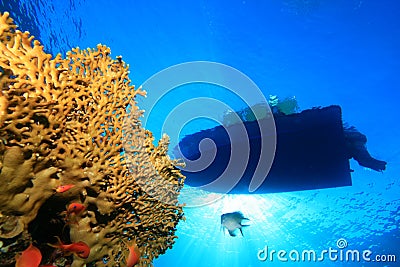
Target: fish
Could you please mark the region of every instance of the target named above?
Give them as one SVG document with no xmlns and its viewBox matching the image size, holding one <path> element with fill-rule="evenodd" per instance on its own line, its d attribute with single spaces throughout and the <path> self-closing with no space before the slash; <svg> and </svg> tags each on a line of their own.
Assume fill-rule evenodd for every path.
<svg viewBox="0 0 400 267">
<path fill-rule="evenodd" d="M 221 215 L 221 226 L 223 230 L 227 229 L 230 236 L 236 236 L 236 231 L 238 228 L 240 232 L 243 237 L 242 227 L 246 227 L 250 225 L 243 225 L 242 222 L 244 220 L 250 220 L 246 218 L 245 218 L 243 214 L 241 212 L 237 211 L 238 212 L 226 213 Z"/>
<path fill-rule="evenodd" d="M 72 184 L 68 184 L 66 185 L 61 185 L 56 188 L 56 192 L 58 193 L 62 193 L 67 191 L 76 185 Z"/>
<path fill-rule="evenodd" d="M 126 266 L 128 267 L 132 267 L 138 263 L 140 258 L 141 254 L 137 245 L 136 242 L 133 242 L 132 245 L 129 245 L 124 242 L 128 247 L 129 251 L 129 253 L 128 257 L 126 261 Z"/>
<path fill-rule="evenodd" d="M 56 237 L 58 241 L 58 244 L 48 244 L 49 246 L 60 249 L 67 252 L 73 253 L 79 257 L 84 259 L 88 258 L 89 254 L 90 254 L 90 250 L 89 246 L 85 243 L 81 241 L 69 244 L 65 244 L 61 241 L 59 237 Z"/>
<path fill-rule="evenodd" d="M 62 214 L 65 214 L 65 219 L 66 223 L 65 227 L 68 224 L 77 224 L 78 226 L 78 221 L 76 216 L 82 213 L 86 208 L 83 204 L 72 202 L 74 203 L 69 204 L 66 210 L 67 211 L 62 212 Z"/>
<path fill-rule="evenodd" d="M 28 248 L 23 251 L 21 255 L 17 255 L 16 258 L 16 267 L 38 267 L 42 259 L 42 256 L 40 250 L 36 247 L 31 244 L 30 244 Z"/>
<path fill-rule="evenodd" d="M 83 204 L 77 203 L 71 203 L 67 208 L 67 215 L 78 215 L 83 212 L 86 208 Z"/>
</svg>

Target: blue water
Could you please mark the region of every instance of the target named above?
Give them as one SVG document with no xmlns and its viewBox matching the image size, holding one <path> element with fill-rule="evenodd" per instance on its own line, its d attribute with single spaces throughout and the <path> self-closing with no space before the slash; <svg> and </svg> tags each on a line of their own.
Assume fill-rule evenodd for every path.
<svg viewBox="0 0 400 267">
<path fill-rule="evenodd" d="M 400 179 L 400 132 L 398 107 L 400 95 L 400 2 L 393 0 L 345 0 L 329 1 L 315 0 L 225 1 L 107 1 L 103 0 L 89 1 L 3 1 L 0 8 L 10 12 L 22 29 L 30 31 L 41 40 L 49 53 L 64 53 L 73 47 L 95 47 L 99 42 L 111 47 L 113 57 L 121 55 L 131 68 L 131 79 L 138 87 L 155 74 L 173 65 L 191 61 L 213 61 L 231 66 L 249 77 L 267 98 L 270 94 L 282 97 L 295 96 L 301 109 L 337 104 L 343 108 L 343 121 L 355 126 L 368 137 L 368 148 L 372 155 L 388 162 L 387 170 L 381 174 L 361 167 L 351 160 L 353 186 L 340 188 L 262 195 L 229 195 L 209 205 L 185 208 L 186 221 L 179 224 L 175 247 L 154 261 L 155 267 L 174 266 L 202 267 L 211 266 L 231 267 L 276 266 L 400 266 Z M 163 131 L 163 123 L 176 106 L 191 99 L 214 99 L 224 103 L 233 111 L 245 105 L 242 98 L 219 86 L 208 84 L 189 84 L 170 90 L 152 111 L 145 126 L 159 138 Z M 336 249 L 339 238 L 348 241 L 345 249 L 373 251 L 371 259 L 378 255 L 397 255 L 397 263 L 330 261 L 327 256 L 322 262 L 282 262 L 274 254 L 274 260 L 259 261 L 257 254 L 266 246 L 270 250 L 314 250 L 318 253 L 328 248 Z M 240 209 L 250 220 L 251 226 L 244 229 L 244 237 L 233 238 L 220 231 L 220 214 Z M 179 126 L 179 136 L 216 125 L 225 109 L 211 109 L 216 118 L 198 118 Z M 163 88 L 145 88 L 150 98 L 159 96 Z M 191 105 L 194 118 L 203 107 L 194 101 Z M 145 98 L 138 102 L 144 110 L 152 107 Z M 202 198 L 213 197 L 204 192 Z"/>
</svg>

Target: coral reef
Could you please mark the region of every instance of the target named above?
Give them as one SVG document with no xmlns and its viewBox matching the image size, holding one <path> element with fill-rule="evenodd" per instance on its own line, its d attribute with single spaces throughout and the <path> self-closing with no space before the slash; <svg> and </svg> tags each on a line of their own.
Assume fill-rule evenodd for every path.
<svg viewBox="0 0 400 267">
<path fill-rule="evenodd" d="M 54 58 L 44 52 L 40 42 L 28 33 L 17 30 L 7 12 L 0 15 L 0 188 L 0 266 L 14 265 L 16 254 L 22 253 L 33 241 L 43 254 L 42 264 L 69 264 L 74 267 L 83 266 L 124 266 L 137 256 L 141 258 L 135 266 L 152 266 L 152 260 L 174 245 L 176 226 L 183 217 L 183 211 L 177 200 L 185 179 L 177 168 L 177 163 L 167 156 L 168 137 L 164 136 L 159 142 L 158 146 L 154 146 L 152 134 L 141 127 L 139 119 L 141 112 L 136 105 L 135 97 L 146 93 L 130 84 L 128 67 L 119 56 L 115 61 L 110 56 L 110 49 L 100 44 L 96 49 L 83 50 L 76 48 L 69 52 L 64 60 L 59 54 Z M 77 253 L 70 255 L 48 244 L 55 244 L 55 235 L 65 243 L 84 242 L 90 249 L 90 253 L 86 258 Z"/>
</svg>

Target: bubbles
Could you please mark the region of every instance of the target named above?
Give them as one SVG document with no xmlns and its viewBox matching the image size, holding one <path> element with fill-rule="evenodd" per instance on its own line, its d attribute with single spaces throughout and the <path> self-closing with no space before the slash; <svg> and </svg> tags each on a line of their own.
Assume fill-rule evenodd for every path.
<svg viewBox="0 0 400 267">
<path fill-rule="evenodd" d="M 218 187 L 221 194 L 213 195 L 220 197 L 234 188 L 243 176 L 250 159 L 250 137 L 243 121 L 234 111 L 238 110 L 237 103 L 242 103 L 251 110 L 258 125 L 260 136 L 260 154 L 258 158 L 252 158 L 256 166 L 248 187 L 248 192 L 254 192 L 265 180 L 273 161 L 276 143 L 275 123 L 267 101 L 261 91 L 251 79 L 238 70 L 220 63 L 201 61 L 197 61 L 174 65 L 155 74 L 142 84 L 143 89 L 147 91 L 147 97 L 139 103 L 139 107 L 145 110 L 141 125 L 146 129 L 150 129 L 156 138 L 166 133 L 170 138 L 170 151 L 174 150 L 176 156 L 182 159 L 186 166 L 181 169 L 187 173 L 197 173 L 207 169 L 212 165 L 218 155 L 218 143 L 211 138 L 205 138 L 197 143 L 192 149 L 199 153 L 199 158 L 187 158 L 178 145 L 185 129 L 195 120 L 206 120 L 223 128 L 227 136 L 224 142 L 230 146 L 229 160 L 221 174 L 209 183 L 195 188 L 207 191 L 211 188 Z M 185 207 L 202 205 L 215 201 L 217 197 L 198 199 L 190 194 L 196 190 L 182 190 L 180 198 L 187 206 Z M 225 125 L 223 121 L 223 115 L 229 112 L 235 125 Z M 265 105 L 265 111 L 261 118 L 260 112 L 254 108 L 260 103 Z M 149 193 L 155 195 L 162 195 L 159 189 Z M 206 129 L 196 129 L 191 132 L 198 132 Z M 165 188 L 170 188 L 171 185 L 165 184 Z"/>
</svg>

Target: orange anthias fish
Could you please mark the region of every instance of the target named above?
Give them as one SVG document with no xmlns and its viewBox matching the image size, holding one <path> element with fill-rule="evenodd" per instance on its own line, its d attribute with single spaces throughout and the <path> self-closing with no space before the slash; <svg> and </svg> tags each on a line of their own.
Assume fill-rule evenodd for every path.
<svg viewBox="0 0 400 267">
<path fill-rule="evenodd" d="M 23 251 L 21 255 L 17 255 L 16 258 L 16 267 L 38 267 L 41 261 L 42 257 L 40 250 L 31 244 L 28 248 Z"/>
<path fill-rule="evenodd" d="M 63 244 L 59 237 L 56 237 L 58 241 L 58 244 L 54 245 L 50 244 L 47 244 L 53 247 L 58 248 L 64 251 L 76 254 L 79 257 L 84 259 L 88 258 L 89 254 L 90 254 L 90 250 L 89 246 L 85 243 L 81 241 L 70 244 Z"/>
<path fill-rule="evenodd" d="M 68 206 L 67 211 L 67 215 L 78 215 L 84 211 L 85 210 L 85 206 L 79 203 L 72 203 Z"/>
<path fill-rule="evenodd" d="M 136 242 L 132 242 L 134 243 L 130 246 L 127 244 L 129 250 L 129 254 L 127 259 L 126 262 L 126 266 L 128 267 L 132 267 L 137 264 L 141 255 L 141 254 L 137 245 Z"/>
<path fill-rule="evenodd" d="M 76 185 L 72 184 L 68 184 L 66 185 L 61 185 L 56 188 L 56 192 L 58 193 L 62 193 L 67 191 Z"/>
</svg>

